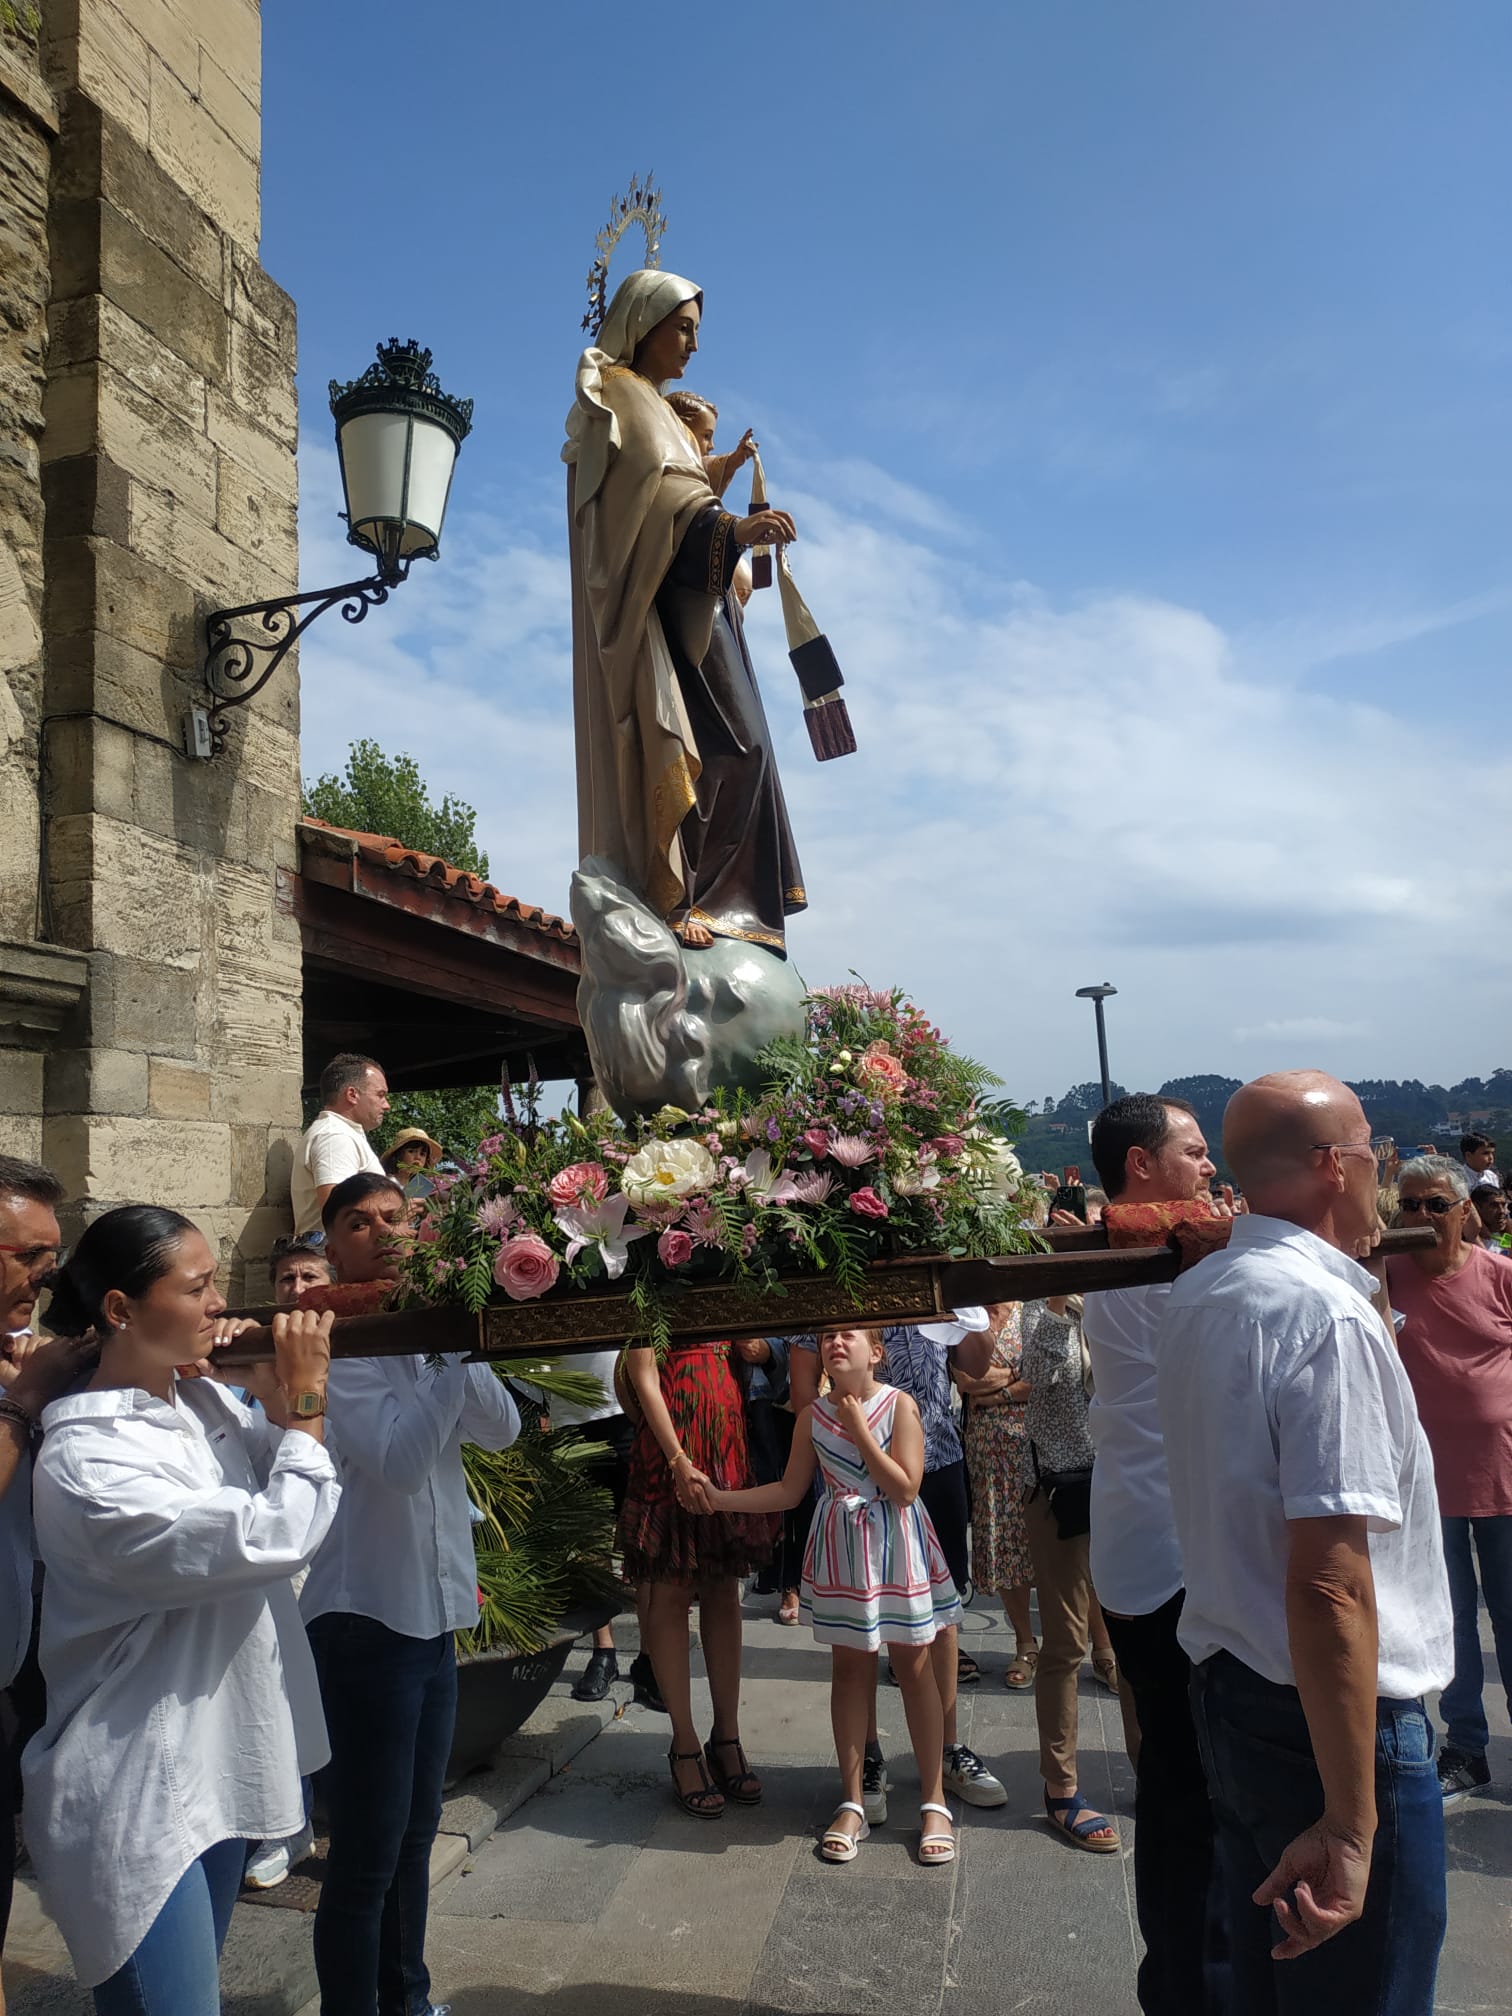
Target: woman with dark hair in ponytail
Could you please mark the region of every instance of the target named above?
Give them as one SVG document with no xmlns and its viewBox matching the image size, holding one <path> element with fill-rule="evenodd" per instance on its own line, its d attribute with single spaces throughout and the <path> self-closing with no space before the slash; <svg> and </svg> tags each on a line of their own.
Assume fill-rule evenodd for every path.
<svg viewBox="0 0 1512 2016">
<path fill-rule="evenodd" d="M 187 1376 L 247 1325 L 225 1317 L 210 1247 L 189 1219 L 151 1206 L 124 1206 L 95 1220 L 56 1279 L 47 1321 L 57 1334 L 99 1336 L 100 1366 L 83 1389 L 46 1407 L 34 1494 L 38 1550 L 47 1572 L 39 1652 L 48 1690 L 48 1720 L 23 1757 L 27 1834 L 44 1904 L 63 1931 L 79 1981 L 93 1989 L 99 2016 L 214 2016 L 219 2007 L 218 1962 L 250 1839 L 278 1839 L 304 1822 L 300 1780 L 328 1757 L 314 1669 L 290 1581 L 328 1532 L 340 1492 L 323 1433 L 331 1317 L 291 1311 L 274 1318 L 275 1362 L 247 1380 L 265 1412 L 250 1411 L 212 1378 Z"/>
</svg>

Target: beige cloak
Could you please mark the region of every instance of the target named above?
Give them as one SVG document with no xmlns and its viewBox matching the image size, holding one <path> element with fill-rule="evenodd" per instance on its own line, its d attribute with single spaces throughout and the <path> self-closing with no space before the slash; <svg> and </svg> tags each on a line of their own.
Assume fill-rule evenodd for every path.
<svg viewBox="0 0 1512 2016">
<path fill-rule="evenodd" d="M 641 338 L 679 306 L 702 295 L 694 284 L 662 271 L 646 270 L 631 275 L 617 290 L 596 345 L 582 354 L 562 458 L 567 464 L 573 593 L 574 687 L 580 856 L 615 863 L 627 883 L 663 918 L 681 911 L 687 900 L 687 868 L 678 828 L 694 803 L 700 760 L 655 600 L 690 524 L 715 499 L 692 438 L 655 386 L 629 368 Z M 678 644 L 696 665 L 708 651 L 718 594 L 684 591 L 676 597 Z"/>
</svg>

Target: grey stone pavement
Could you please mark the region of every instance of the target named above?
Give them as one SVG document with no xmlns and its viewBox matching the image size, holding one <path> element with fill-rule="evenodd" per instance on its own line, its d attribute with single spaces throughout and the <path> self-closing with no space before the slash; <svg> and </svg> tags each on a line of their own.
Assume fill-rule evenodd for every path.
<svg viewBox="0 0 1512 2016">
<path fill-rule="evenodd" d="M 579 1647 L 554 1695 L 487 1774 L 464 1781 L 448 1804 L 434 1858 L 429 1954 L 435 1995 L 459 2016 L 891 2016 L 1001 2016 L 1024 2011 L 1109 2016 L 1135 2012 L 1131 1786 L 1116 1701 L 1083 1669 L 1081 1769 L 1086 1796 L 1118 1817 L 1124 1852 L 1098 1858 L 1068 1847 L 1041 1822 L 1032 1699 L 1000 1685 L 1012 1637 L 985 1603 L 968 1611 L 966 1641 L 985 1667 L 982 1685 L 961 1695 L 961 1731 L 1007 1785 L 1006 1808 L 961 1814 L 956 1864 L 933 1870 L 916 1865 L 917 1800 L 899 1693 L 881 1689 L 882 1737 L 893 1775 L 890 1824 L 873 1832 L 855 1864 L 834 1868 L 817 1860 L 817 1835 L 838 1797 L 828 1723 L 828 1655 L 805 1630 L 776 1626 L 773 1599 L 747 1600 L 744 1717 L 746 1745 L 767 1786 L 764 1804 L 708 1823 L 681 1816 L 667 1794 L 667 1720 L 632 1705 L 624 1682 L 600 1709 L 571 1704 L 567 1692 L 587 1653 Z M 1512 1739 L 1499 1686 L 1488 1691 L 1495 1791 L 1448 1818 L 1450 1930 L 1438 1984 L 1440 2016 L 1512 2010 Z M 225 2016 L 294 2016 L 314 1990 L 308 1916 L 240 1904 L 222 1968 Z M 11 2016 L 86 2016 L 93 2003 L 71 1978 L 58 1936 L 22 1880 L 4 1964 Z M 635 1646 L 633 1619 L 624 1620 L 621 1666 Z M 694 1696 L 707 1729 L 708 1693 L 699 1679 Z"/>
<path fill-rule="evenodd" d="M 989 2015 L 1025 2011 L 1113 2016 L 1136 2011 L 1134 1973 L 1138 1950 L 1132 1898 L 1132 1774 L 1122 1751 L 1118 1705 L 1085 1667 L 1080 1691 L 1082 1780 L 1087 1798 L 1118 1814 L 1124 1853 L 1100 1858 L 1068 1847 L 1042 1824 L 1032 1696 L 1011 1694 L 1000 1684 L 1012 1637 L 985 1603 L 969 1611 L 965 1640 L 985 1667 L 982 1685 L 962 1693 L 961 1731 L 1008 1787 L 1006 1808 L 962 1814 L 957 1863 L 943 1871 L 916 1865 L 917 1797 L 899 1693 L 881 1688 L 881 1732 L 893 1779 L 890 1824 L 874 1832 L 853 1865 L 830 1867 L 816 1857 L 817 1834 L 838 1796 L 828 1723 L 829 1655 L 803 1630 L 776 1626 L 768 1599 L 748 1599 L 743 1734 L 767 1787 L 764 1804 L 709 1823 L 681 1816 L 667 1794 L 667 1721 L 631 1705 L 436 1892 L 429 1943 L 436 1995 L 463 2016 L 755 2016 Z M 1450 1928 L 1437 2005 L 1440 2012 L 1512 2012 L 1512 1802 L 1487 1796 L 1449 1818 Z M 1512 1743 L 1498 1688 L 1491 1767 L 1499 1784 L 1512 1788 Z M 700 1682 L 694 1695 L 707 1728 L 707 1693 Z"/>
</svg>

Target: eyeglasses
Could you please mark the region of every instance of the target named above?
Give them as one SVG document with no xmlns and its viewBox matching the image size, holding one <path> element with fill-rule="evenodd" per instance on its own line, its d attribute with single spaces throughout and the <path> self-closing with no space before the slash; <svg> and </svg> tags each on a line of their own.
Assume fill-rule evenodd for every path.
<svg viewBox="0 0 1512 2016">
<path fill-rule="evenodd" d="M 55 1271 L 67 1261 L 69 1249 L 65 1247 L 43 1246 L 25 1246 L 0 1242 L 0 1252 L 14 1254 L 25 1271 Z"/>
<path fill-rule="evenodd" d="M 1403 1214 L 1425 1211 L 1436 1217 L 1440 1217 L 1457 1208 L 1458 1204 L 1467 1200 L 1453 1200 L 1438 1196 L 1428 1197 L 1400 1197 L 1399 1207 Z"/>
<path fill-rule="evenodd" d="M 1335 1150 L 1341 1154 L 1355 1154 L 1365 1156 L 1375 1162 L 1376 1156 L 1375 1149 L 1368 1143 L 1332 1143 L 1310 1144 L 1311 1152 L 1331 1152 Z"/>
</svg>

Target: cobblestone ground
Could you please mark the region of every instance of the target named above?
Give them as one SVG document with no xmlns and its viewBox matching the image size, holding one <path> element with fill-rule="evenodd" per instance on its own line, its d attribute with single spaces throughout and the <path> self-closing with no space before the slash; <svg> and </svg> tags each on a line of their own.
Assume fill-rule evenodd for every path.
<svg viewBox="0 0 1512 2016">
<path fill-rule="evenodd" d="M 680 1816 L 667 1797 L 667 1722 L 631 1705 L 570 1767 L 533 1798 L 435 1897 L 430 1942 L 436 1994 L 462 2016 L 699 2016 L 875 2016 L 1001 2016 L 1001 2012 L 1050 2011 L 1106 2016 L 1135 2011 L 1131 1772 L 1123 1755 L 1117 1703 L 1083 1670 L 1081 1760 L 1085 1795 L 1118 1816 L 1125 1852 L 1100 1858 L 1070 1849 L 1041 1824 L 1032 1697 L 1009 1694 L 1000 1683 L 1012 1639 L 985 1605 L 969 1612 L 966 1641 L 985 1667 L 982 1685 L 962 1695 L 962 1732 L 1009 1789 L 1006 1808 L 963 1816 L 954 1867 L 927 1871 L 914 1861 L 917 1818 L 900 1696 L 882 1689 L 882 1740 L 892 1768 L 891 1824 L 875 1832 L 854 1865 L 832 1868 L 816 1859 L 816 1836 L 837 1797 L 827 1711 L 828 1657 L 804 1631 L 778 1628 L 765 1598 L 748 1603 L 744 1736 L 767 1787 L 763 1806 L 708 1823 Z M 1512 1805 L 1505 1796 L 1481 1799 L 1449 1819 L 1450 1935 L 1440 1979 L 1439 2012 L 1512 2012 Z M 1493 1777 L 1512 1788 L 1512 1744 L 1499 1689 L 1493 1706 Z M 707 1727 L 707 1693 L 695 1689 Z"/>
</svg>

